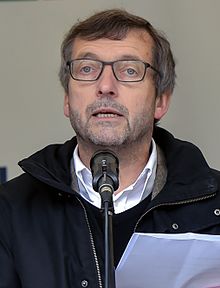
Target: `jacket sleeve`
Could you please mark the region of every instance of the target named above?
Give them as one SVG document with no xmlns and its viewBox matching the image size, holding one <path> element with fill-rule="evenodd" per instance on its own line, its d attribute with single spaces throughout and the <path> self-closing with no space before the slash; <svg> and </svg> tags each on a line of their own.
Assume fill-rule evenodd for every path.
<svg viewBox="0 0 220 288">
<path fill-rule="evenodd" d="M 13 239 L 12 235 L 10 210 L 7 201 L 4 196 L 4 194 L 2 186 L 0 184 L 0 287 L 9 288 L 19 288 L 23 287 L 20 284 L 19 278 L 15 270 L 14 259 L 12 248 Z"/>
</svg>

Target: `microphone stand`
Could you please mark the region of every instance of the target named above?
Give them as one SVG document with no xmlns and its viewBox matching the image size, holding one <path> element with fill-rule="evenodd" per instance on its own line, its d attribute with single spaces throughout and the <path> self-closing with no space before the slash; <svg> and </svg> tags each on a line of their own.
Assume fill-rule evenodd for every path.
<svg viewBox="0 0 220 288">
<path fill-rule="evenodd" d="M 104 212 L 104 234 L 105 240 L 104 238 L 105 248 L 105 283 L 104 287 L 107 288 L 115 288 L 115 271 L 114 266 L 113 245 L 113 240 L 112 225 L 113 207 L 112 195 L 114 191 L 113 187 L 110 186 L 112 185 L 105 184 L 100 187 L 100 193 L 102 201 L 102 208 Z"/>
<path fill-rule="evenodd" d="M 112 222 L 112 218 L 114 211 L 112 195 L 118 189 L 119 185 L 118 175 L 119 171 L 118 166 L 118 158 L 110 151 L 100 151 L 95 153 L 90 162 L 90 165 L 93 177 L 93 186 L 94 190 L 100 193 L 101 199 L 101 207 L 104 214 L 104 233 L 105 265 L 105 288 L 115 288 L 115 275 L 114 262 L 113 243 Z"/>
</svg>

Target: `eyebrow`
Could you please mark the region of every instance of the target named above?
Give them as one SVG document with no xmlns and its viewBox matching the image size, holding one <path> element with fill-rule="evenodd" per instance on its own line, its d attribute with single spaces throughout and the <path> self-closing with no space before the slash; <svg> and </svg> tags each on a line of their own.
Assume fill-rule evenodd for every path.
<svg viewBox="0 0 220 288">
<path fill-rule="evenodd" d="M 99 58 L 97 54 L 89 52 L 82 52 L 84 53 L 80 53 L 77 58 L 78 59 L 85 58 L 89 58 L 98 60 L 98 58 Z"/>
</svg>

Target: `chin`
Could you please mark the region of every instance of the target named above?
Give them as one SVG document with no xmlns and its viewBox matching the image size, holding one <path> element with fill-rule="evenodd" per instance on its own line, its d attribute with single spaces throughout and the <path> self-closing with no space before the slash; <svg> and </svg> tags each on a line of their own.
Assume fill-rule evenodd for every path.
<svg viewBox="0 0 220 288">
<path fill-rule="evenodd" d="M 98 146 L 116 146 L 123 145 L 125 140 L 120 137 L 105 137 L 101 136 L 99 137 L 95 136 L 97 137 L 91 137 L 89 138 L 92 143 Z"/>
</svg>

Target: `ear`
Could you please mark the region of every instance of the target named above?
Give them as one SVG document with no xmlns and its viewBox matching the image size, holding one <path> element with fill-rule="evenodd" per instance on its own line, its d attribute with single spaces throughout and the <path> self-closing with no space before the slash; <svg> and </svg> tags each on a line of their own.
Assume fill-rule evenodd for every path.
<svg viewBox="0 0 220 288">
<path fill-rule="evenodd" d="M 168 110 L 170 102 L 171 97 L 171 93 L 166 92 L 159 96 L 157 96 L 155 103 L 155 112 L 154 117 L 156 120 L 160 120 L 166 113 Z"/>
<path fill-rule="evenodd" d="M 64 104 L 63 108 L 64 114 L 66 117 L 69 117 L 69 98 L 68 94 L 65 94 L 64 97 Z"/>
</svg>

